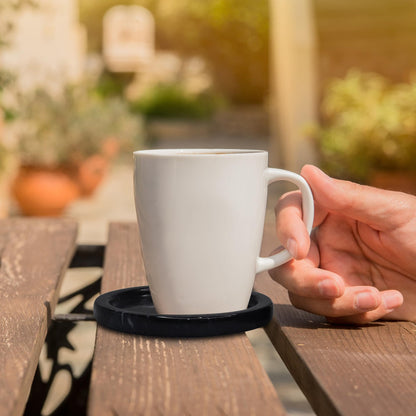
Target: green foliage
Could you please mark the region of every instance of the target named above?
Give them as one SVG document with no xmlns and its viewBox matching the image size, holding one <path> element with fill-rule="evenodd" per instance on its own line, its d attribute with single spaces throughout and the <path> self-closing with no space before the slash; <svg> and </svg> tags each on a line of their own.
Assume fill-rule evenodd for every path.
<svg viewBox="0 0 416 416">
<path fill-rule="evenodd" d="M 405 84 L 392 84 L 386 79 L 377 74 L 371 73 L 363 73 L 352 69 L 344 79 L 336 79 L 330 83 L 325 93 L 322 106 L 324 120 L 321 126 L 314 132 L 322 158 L 322 165 L 330 174 L 340 177 L 346 177 L 356 180 L 366 181 L 370 173 L 376 169 L 391 170 L 416 170 L 416 78 Z"/>
<path fill-rule="evenodd" d="M 100 97 L 105 98 L 123 97 L 126 87 L 131 83 L 133 78 L 132 74 L 120 73 L 111 73 L 107 71 L 103 71 L 98 79 L 94 89 L 95 91 Z"/>
<path fill-rule="evenodd" d="M 9 149 L 6 147 L 1 143 L 0 144 L 0 172 L 4 171 L 7 165 L 7 163 L 10 153 Z"/>
<path fill-rule="evenodd" d="M 133 111 L 141 113 L 150 118 L 178 118 L 197 119 L 206 118 L 212 115 L 219 104 L 219 99 L 212 95 L 208 94 L 193 95 L 188 93 L 178 84 L 159 84 L 150 88 L 140 99 L 132 104 Z"/>
<path fill-rule="evenodd" d="M 70 86 L 65 89 L 62 95 L 55 96 L 42 89 L 36 90 L 33 94 L 20 97 L 18 117 L 15 122 L 15 130 L 18 138 L 19 154 L 22 163 L 29 165 L 37 165 L 52 166 L 65 165 L 69 166 L 77 164 L 87 157 L 102 152 L 105 140 L 116 138 L 121 146 L 132 148 L 138 146 L 143 139 L 143 127 L 139 116 L 131 114 L 126 103 L 118 99 L 111 99 L 103 100 L 89 91 L 83 86 Z"/>
<path fill-rule="evenodd" d="M 0 50 L 9 47 L 10 37 L 14 28 L 14 19 L 17 11 L 25 7 L 36 7 L 37 5 L 34 0 L 0 0 Z M 8 87 L 13 84 L 15 79 L 14 74 L 0 67 L 0 95 Z M 2 109 L 2 105 L 0 101 L 0 109 Z"/>
<path fill-rule="evenodd" d="M 14 18 L 16 12 L 25 7 L 36 7 L 36 1 L 32 0 L 0 0 L 0 50 L 8 47 L 14 26 Z M 2 101 L 2 95 L 6 89 L 11 87 L 13 85 L 15 78 L 14 74 L 0 67 L 0 173 L 5 171 L 7 166 L 7 162 L 12 151 L 2 143 L 1 130 L 3 120 L 8 121 L 14 117 L 14 114 L 11 109 L 7 108 Z"/>
<path fill-rule="evenodd" d="M 15 78 L 13 74 L 9 71 L 3 70 L 0 69 L 0 109 L 3 113 L 3 115 L 6 120 L 7 121 L 13 118 L 13 111 L 6 106 L 4 104 L 1 100 L 1 94 L 8 88 L 14 84 Z"/>
<path fill-rule="evenodd" d="M 37 2 L 34 0 L 0 0 L 0 49 L 8 47 L 10 41 L 10 37 L 13 31 L 14 27 L 14 20 L 16 13 L 21 9 L 28 7 L 37 7 Z M 0 92 L 8 85 L 13 78 L 13 75 L 1 68 L 0 69 Z"/>
<path fill-rule="evenodd" d="M 176 51 L 184 56 L 202 56 L 208 64 L 215 83 L 215 87 L 229 99 L 236 103 L 245 103 L 262 102 L 268 91 L 269 67 L 269 13 L 267 0 L 125 0 L 122 4 L 137 4 L 147 8 L 154 14 L 156 23 L 156 46 L 160 49 L 168 49 Z M 96 51 L 101 49 L 102 29 L 102 17 L 107 9 L 120 3 L 115 0 L 79 0 L 81 21 L 87 26 L 90 48 Z"/>
</svg>

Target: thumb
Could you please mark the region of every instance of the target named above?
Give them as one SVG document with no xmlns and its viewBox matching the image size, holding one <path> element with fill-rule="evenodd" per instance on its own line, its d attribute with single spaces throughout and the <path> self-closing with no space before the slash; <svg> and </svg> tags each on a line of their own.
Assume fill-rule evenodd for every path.
<svg viewBox="0 0 416 416">
<path fill-rule="evenodd" d="M 334 179 L 328 176 L 315 166 L 307 165 L 302 168 L 301 174 L 308 182 L 313 192 L 315 203 L 329 212 L 336 213 L 367 224 L 379 230 L 384 230 L 398 227 L 403 221 L 402 213 L 409 196 L 398 192 L 388 191 L 347 181 Z"/>
</svg>

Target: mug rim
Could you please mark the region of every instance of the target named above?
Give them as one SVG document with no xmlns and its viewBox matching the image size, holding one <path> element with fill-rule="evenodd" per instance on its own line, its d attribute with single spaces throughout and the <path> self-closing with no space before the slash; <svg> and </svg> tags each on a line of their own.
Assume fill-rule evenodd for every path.
<svg viewBox="0 0 416 416">
<path fill-rule="evenodd" d="M 262 155 L 269 153 L 265 150 L 255 149 L 241 149 L 219 148 L 193 148 L 185 149 L 182 148 L 178 149 L 150 149 L 134 151 L 133 154 L 135 156 L 150 156 L 183 157 L 230 157 L 255 155 L 264 154 Z"/>
</svg>

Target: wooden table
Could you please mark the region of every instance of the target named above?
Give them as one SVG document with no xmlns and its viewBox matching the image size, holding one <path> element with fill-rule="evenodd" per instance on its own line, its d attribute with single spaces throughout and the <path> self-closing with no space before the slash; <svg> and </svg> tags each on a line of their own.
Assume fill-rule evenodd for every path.
<svg viewBox="0 0 416 416">
<path fill-rule="evenodd" d="M 121 334 L 97 327 L 87 409 L 88 415 L 281 415 L 285 413 L 274 388 L 266 374 L 245 334 L 203 339 L 164 339 Z M 318 415 L 416 415 L 416 325 L 407 322 L 377 323 L 360 327 L 338 327 L 328 324 L 320 317 L 297 310 L 289 305 L 285 291 L 271 280 L 267 274 L 261 274 L 256 281 L 256 289 L 270 296 L 275 304 L 274 318 L 265 330 Z M 65 219 L 16 219 L 0 220 L 0 324 L 0 415 L 20 415 L 24 413 L 42 347 L 53 317 L 62 279 L 76 251 L 76 222 Z M 132 223 L 111 223 L 106 249 L 101 291 L 106 292 L 117 288 L 147 284 L 141 259 L 137 225 Z M 264 243 L 265 254 L 273 245 L 273 229 L 266 228 Z M 31 399 L 25 414 L 38 414 Z M 34 383 L 31 398 L 36 395 Z"/>
</svg>

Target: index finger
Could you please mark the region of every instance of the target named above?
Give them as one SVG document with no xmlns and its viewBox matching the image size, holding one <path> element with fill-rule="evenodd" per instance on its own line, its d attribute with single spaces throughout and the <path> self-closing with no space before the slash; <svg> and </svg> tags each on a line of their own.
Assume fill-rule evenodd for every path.
<svg viewBox="0 0 416 416">
<path fill-rule="evenodd" d="M 368 186 L 362 185 L 347 181 L 331 178 L 315 166 L 309 165 L 305 165 L 301 172 L 302 176 L 307 180 L 312 190 L 315 201 L 315 206 L 325 207 L 328 211 L 340 214 L 368 224 L 374 228 L 381 230 L 394 229 L 399 227 L 413 217 L 414 213 L 414 206 L 416 206 L 416 201 L 415 197 L 398 192 L 383 190 Z"/>
<path fill-rule="evenodd" d="M 284 194 L 279 200 L 275 208 L 276 220 L 276 230 L 279 241 L 288 249 L 292 256 L 296 259 L 304 258 L 308 254 L 310 243 L 310 238 L 303 220 L 302 205 L 302 198 L 300 190 Z M 315 213 L 313 227 L 317 226 L 321 224 L 327 216 L 327 212 L 315 204 Z"/>
</svg>

